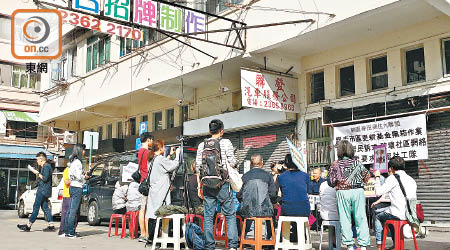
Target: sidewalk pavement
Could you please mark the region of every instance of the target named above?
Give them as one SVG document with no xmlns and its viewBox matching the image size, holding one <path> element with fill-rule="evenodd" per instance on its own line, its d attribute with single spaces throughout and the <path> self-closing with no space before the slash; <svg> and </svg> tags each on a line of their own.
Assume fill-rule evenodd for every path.
<svg viewBox="0 0 450 250">
<path fill-rule="evenodd" d="M 101 226 L 90 226 L 85 222 L 80 222 L 77 231 L 84 237 L 81 239 L 68 239 L 58 237 L 56 232 L 45 232 L 41 231 L 48 225 L 43 219 L 38 219 L 32 228 L 31 232 L 20 232 L 16 225 L 26 223 L 29 219 L 21 219 L 17 217 L 17 211 L 13 210 L 0 210 L 0 249 L 5 250 L 72 250 L 89 249 L 114 250 L 145 250 L 144 243 L 140 243 L 136 240 L 130 240 L 128 237 L 120 240 L 120 236 L 108 237 L 108 224 L 104 222 Z M 450 250 L 450 228 L 430 228 L 429 235 L 424 239 L 418 239 L 419 249 L 426 250 Z M 319 233 L 312 231 L 313 248 L 319 249 Z M 406 249 L 415 249 L 411 240 L 406 240 Z M 324 233 L 324 243 L 322 249 L 328 249 L 327 240 L 328 233 Z M 218 249 L 224 249 L 222 244 L 218 244 Z M 375 250 L 377 246 L 372 246 L 367 249 Z M 56 221 L 54 226 L 59 227 L 59 221 Z M 392 245 L 392 241 L 388 240 L 388 246 Z M 374 236 L 371 243 L 375 243 Z"/>
</svg>

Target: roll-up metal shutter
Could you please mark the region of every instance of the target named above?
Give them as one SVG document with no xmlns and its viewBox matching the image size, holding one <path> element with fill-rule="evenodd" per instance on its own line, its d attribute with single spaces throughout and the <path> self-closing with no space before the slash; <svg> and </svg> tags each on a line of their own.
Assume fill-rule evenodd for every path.
<svg viewBox="0 0 450 250">
<path fill-rule="evenodd" d="M 412 175 L 416 180 L 418 189 L 417 190 L 418 199 L 422 202 L 426 221 L 434 221 L 438 223 L 450 223 L 450 133 L 450 112 L 442 112 L 428 115 L 427 129 L 428 141 L 428 160 L 418 162 L 417 176 Z"/>
</svg>

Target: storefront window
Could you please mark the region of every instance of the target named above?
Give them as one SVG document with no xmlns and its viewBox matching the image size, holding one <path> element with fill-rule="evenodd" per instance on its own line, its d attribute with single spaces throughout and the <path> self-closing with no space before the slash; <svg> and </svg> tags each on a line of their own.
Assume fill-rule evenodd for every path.
<svg viewBox="0 0 450 250">
<path fill-rule="evenodd" d="M 321 118 L 317 118 L 319 119 L 306 120 L 307 138 L 307 163 L 309 167 L 323 167 L 328 165 L 331 163 L 330 154 L 330 140 L 331 140 L 329 127 L 322 126 L 322 122 Z"/>
</svg>

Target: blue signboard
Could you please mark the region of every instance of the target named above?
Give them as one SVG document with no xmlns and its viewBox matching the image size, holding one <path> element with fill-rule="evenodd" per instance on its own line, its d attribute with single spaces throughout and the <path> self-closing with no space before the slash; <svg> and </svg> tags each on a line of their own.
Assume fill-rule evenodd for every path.
<svg viewBox="0 0 450 250">
<path fill-rule="evenodd" d="M 143 133 L 148 131 L 148 124 L 146 120 L 145 122 L 141 122 L 139 125 L 139 135 L 141 135 Z"/>
<path fill-rule="evenodd" d="M 139 150 L 142 146 L 142 142 L 141 144 L 140 138 L 136 138 L 136 150 Z"/>
</svg>

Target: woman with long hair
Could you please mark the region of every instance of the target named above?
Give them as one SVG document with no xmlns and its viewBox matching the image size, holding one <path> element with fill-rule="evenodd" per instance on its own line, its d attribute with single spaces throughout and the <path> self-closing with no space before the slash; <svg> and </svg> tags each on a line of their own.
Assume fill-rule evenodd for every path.
<svg viewBox="0 0 450 250">
<path fill-rule="evenodd" d="M 166 205 L 170 205 L 171 201 L 170 198 L 170 194 L 166 195 L 170 187 L 170 173 L 176 170 L 179 164 L 180 149 L 179 148 L 175 151 L 172 147 L 170 154 L 166 157 L 164 157 L 165 147 L 164 142 L 160 140 L 156 140 L 153 145 L 155 152 L 154 158 L 149 165 L 149 185 L 150 185 L 147 203 L 146 216 L 149 220 L 148 223 L 149 241 L 153 241 L 156 223 L 156 217 L 155 213 L 158 208 L 162 206 L 165 200 Z M 176 154 L 175 160 L 170 160 L 170 155 Z"/>
<path fill-rule="evenodd" d="M 370 244 L 370 236 L 367 221 L 365 206 L 364 184 L 370 179 L 370 172 L 354 157 L 354 150 L 350 142 L 346 140 L 341 140 L 337 145 L 337 152 L 338 160 L 332 163 L 328 177 L 328 183 L 330 187 L 335 187 L 336 191 L 338 214 L 341 226 L 343 243 L 347 246 L 347 249 L 353 249 L 352 215 L 355 221 L 357 232 L 357 242 L 361 246 L 361 250 L 365 250 Z"/>
<path fill-rule="evenodd" d="M 76 238 L 75 229 L 76 218 L 81 200 L 82 192 L 82 188 L 84 184 L 86 179 L 88 178 L 85 174 L 82 163 L 82 159 L 85 153 L 85 145 L 81 144 L 77 144 L 73 147 L 73 151 L 69 158 L 69 172 L 70 186 L 69 190 L 70 196 L 69 208 L 65 220 L 64 227 L 65 237 L 70 238 Z"/>
</svg>

